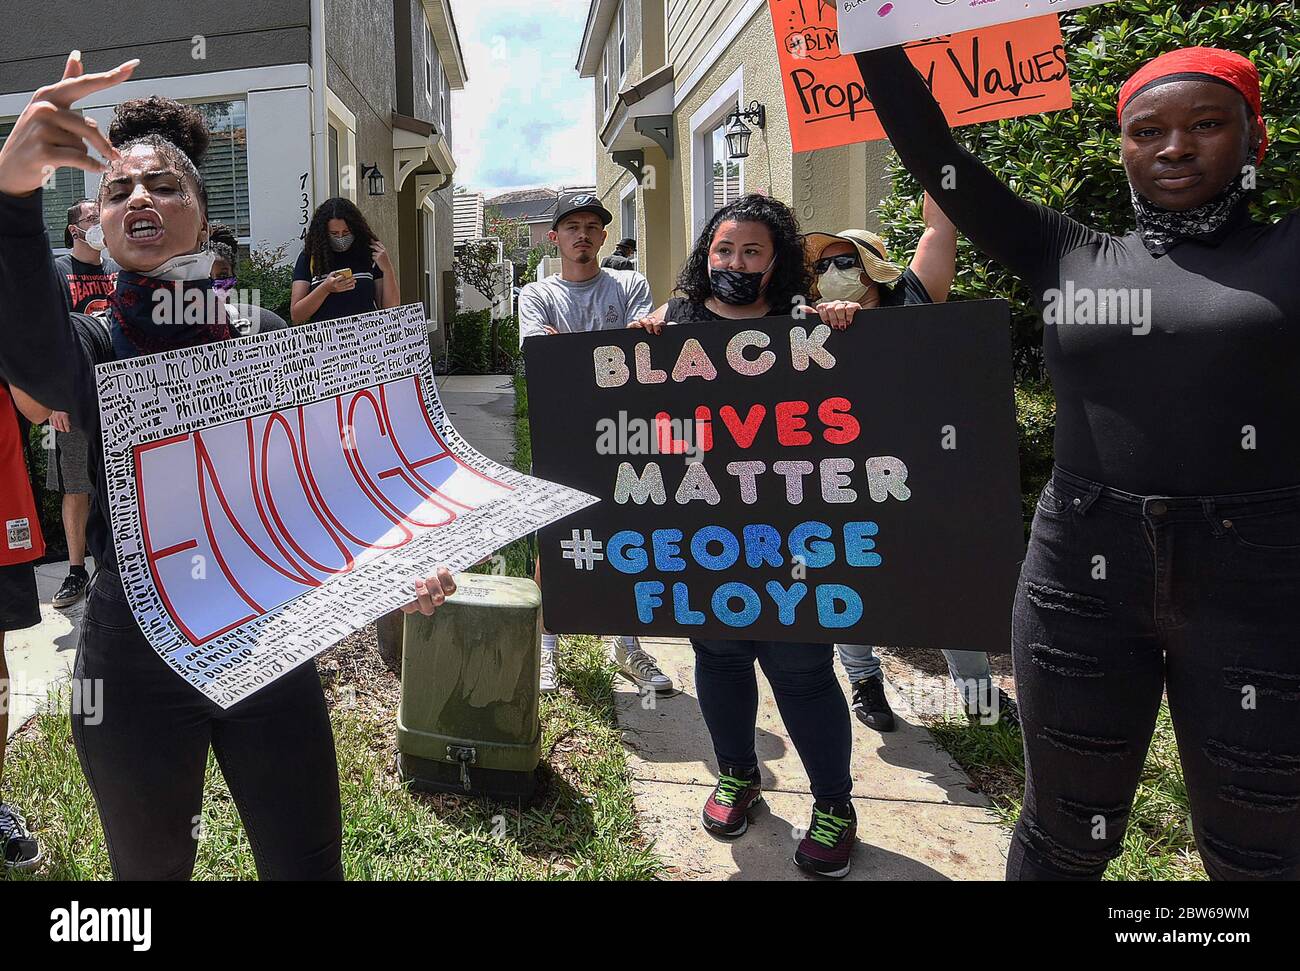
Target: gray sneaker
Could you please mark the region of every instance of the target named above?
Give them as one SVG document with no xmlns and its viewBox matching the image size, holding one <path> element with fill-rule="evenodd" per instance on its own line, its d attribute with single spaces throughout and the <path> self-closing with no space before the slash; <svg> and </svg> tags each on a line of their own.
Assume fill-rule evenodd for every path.
<svg viewBox="0 0 1300 971">
<path fill-rule="evenodd" d="M 6 804 L 0 804 L 0 851 L 3 851 L 3 864 L 6 869 L 17 870 L 29 870 L 35 868 L 43 860 L 43 853 L 38 842 L 26 828 L 26 821 L 20 813 Z"/>
<path fill-rule="evenodd" d="M 672 692 L 674 688 L 672 680 L 661 671 L 655 658 L 646 652 L 641 646 L 638 638 L 632 637 L 633 646 L 629 648 L 625 647 L 623 638 L 616 635 L 613 639 L 612 657 L 622 674 L 643 690 L 652 690 L 660 694 Z"/>
<path fill-rule="evenodd" d="M 558 689 L 558 673 L 556 659 L 556 651 L 543 648 L 541 652 L 540 683 L 540 694 L 547 694 L 555 693 Z"/>
</svg>

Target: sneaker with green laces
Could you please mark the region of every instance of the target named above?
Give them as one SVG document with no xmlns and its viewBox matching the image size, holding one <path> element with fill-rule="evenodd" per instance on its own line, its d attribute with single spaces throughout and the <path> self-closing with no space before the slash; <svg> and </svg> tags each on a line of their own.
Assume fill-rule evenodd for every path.
<svg viewBox="0 0 1300 971">
<path fill-rule="evenodd" d="M 744 834 L 748 827 L 750 815 L 758 810 L 763 803 L 759 773 L 757 769 L 745 771 L 729 767 L 723 767 L 714 791 L 706 802 L 702 815 L 703 825 L 709 833 L 725 839 L 734 839 Z"/>
<path fill-rule="evenodd" d="M 826 877 L 841 878 L 850 873 L 850 855 L 856 839 L 856 816 L 851 801 L 837 804 L 819 802 L 814 805 L 811 822 L 794 855 L 795 864 L 807 872 Z"/>
</svg>

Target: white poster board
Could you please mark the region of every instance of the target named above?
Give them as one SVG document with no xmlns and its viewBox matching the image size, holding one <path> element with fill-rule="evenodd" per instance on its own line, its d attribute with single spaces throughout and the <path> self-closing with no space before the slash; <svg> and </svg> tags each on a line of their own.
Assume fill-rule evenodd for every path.
<svg viewBox="0 0 1300 971">
<path fill-rule="evenodd" d="M 1109 0 L 837 0 L 838 28 L 839 49 L 844 54 L 888 47 L 911 41 L 926 39 L 1100 4 Z M 806 0 L 810 3 L 826 4 L 829 0 Z"/>
<path fill-rule="evenodd" d="M 437 395 L 421 304 L 215 344 L 110 363 L 97 368 L 109 508 L 123 586 L 139 626 L 153 647 L 177 673 L 224 709 L 281 676 L 375 619 L 414 600 L 414 581 L 441 566 L 463 571 L 502 546 L 597 501 L 585 494 L 506 469 L 471 449 L 449 422 Z"/>
</svg>

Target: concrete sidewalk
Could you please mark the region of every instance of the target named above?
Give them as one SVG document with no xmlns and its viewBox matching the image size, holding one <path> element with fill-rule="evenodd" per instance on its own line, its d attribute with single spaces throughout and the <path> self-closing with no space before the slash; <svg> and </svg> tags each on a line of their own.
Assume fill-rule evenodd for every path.
<svg viewBox="0 0 1300 971">
<path fill-rule="evenodd" d="M 514 426 L 515 397 L 512 377 L 508 375 L 488 375 L 484 376 L 443 376 L 438 379 L 439 396 L 453 425 L 474 448 L 500 464 L 511 467 L 515 449 Z"/>
<path fill-rule="evenodd" d="M 8 732 L 11 736 L 46 703 L 52 688 L 70 678 L 86 600 L 64 610 L 53 608 L 51 600 L 68 573 L 68 562 L 42 564 L 36 568 L 38 592 L 41 602 L 42 621 L 37 627 L 5 634 L 5 652 L 13 686 Z M 93 576 L 94 560 L 87 560 L 87 569 Z"/>
<path fill-rule="evenodd" d="M 808 826 L 813 801 L 806 775 L 778 713 L 769 686 L 759 671 L 760 705 L 757 726 L 757 746 L 767 807 L 741 839 L 729 842 L 713 839 L 702 827 L 699 814 L 717 779 L 712 750 L 696 697 L 693 652 L 686 640 L 645 638 L 643 643 L 682 691 L 666 699 L 643 697 L 621 677 L 616 692 L 617 712 L 629 758 L 641 824 L 674 878 L 692 880 L 771 880 L 808 879 L 791 861 L 802 828 Z M 889 697 L 898 718 L 898 731 L 881 735 L 853 720 L 855 804 L 859 819 L 858 842 L 850 880 L 1002 880 L 1008 841 L 1004 831 L 987 811 L 988 800 L 969 789 L 969 779 L 934 742 L 899 695 L 890 688 Z"/>
</svg>

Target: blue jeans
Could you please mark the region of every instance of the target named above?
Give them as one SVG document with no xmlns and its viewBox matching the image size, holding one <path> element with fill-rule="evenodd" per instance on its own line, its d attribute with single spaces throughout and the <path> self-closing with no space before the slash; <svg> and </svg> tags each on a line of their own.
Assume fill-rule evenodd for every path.
<svg viewBox="0 0 1300 971">
<path fill-rule="evenodd" d="M 1025 798 L 1008 857 L 1008 879 L 1100 879 L 1121 845 L 1164 694 L 1171 714 L 1196 841 L 1207 873 L 1214 879 L 1300 879 L 1300 667 L 1296 612 L 1300 597 L 1300 487 L 1238 495 L 1177 498 L 1135 496 L 1056 469 L 1039 500 L 1014 608 L 1012 637 L 1027 770 Z"/>
<path fill-rule="evenodd" d="M 944 650 L 943 654 L 947 662 L 951 677 L 968 709 L 978 710 L 981 700 L 987 705 L 991 692 L 991 672 L 987 654 L 981 652 Z M 840 661 L 849 680 L 853 683 L 880 675 L 881 665 L 871 645 L 836 644 Z"/>
</svg>

